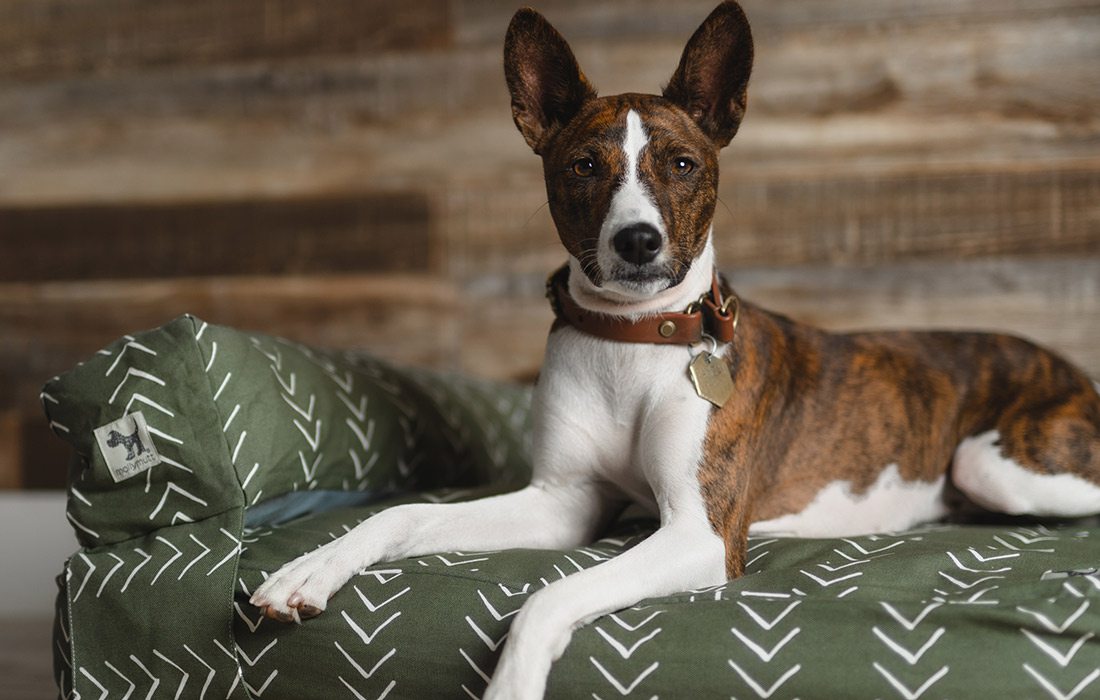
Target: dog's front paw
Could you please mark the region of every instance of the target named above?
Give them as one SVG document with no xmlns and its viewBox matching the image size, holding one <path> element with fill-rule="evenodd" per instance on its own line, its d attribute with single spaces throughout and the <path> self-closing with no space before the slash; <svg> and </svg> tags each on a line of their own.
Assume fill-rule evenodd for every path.
<svg viewBox="0 0 1100 700">
<path fill-rule="evenodd" d="M 350 579 L 355 569 L 341 554 L 340 542 L 337 541 L 299 557 L 280 568 L 265 581 L 250 598 L 251 604 L 261 609 L 268 618 L 283 622 L 296 622 L 316 616 L 323 612 L 331 596 Z"/>
</svg>

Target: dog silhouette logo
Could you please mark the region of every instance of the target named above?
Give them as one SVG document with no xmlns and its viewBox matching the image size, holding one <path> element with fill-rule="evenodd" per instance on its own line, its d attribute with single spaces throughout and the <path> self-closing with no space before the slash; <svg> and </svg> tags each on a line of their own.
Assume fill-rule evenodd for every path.
<svg viewBox="0 0 1100 700">
<path fill-rule="evenodd" d="M 98 428 L 94 432 L 104 461 L 114 480 L 118 482 L 145 471 L 162 462 L 161 458 L 152 439 L 148 425 L 142 413 L 138 411 Z"/>
<path fill-rule="evenodd" d="M 124 446 L 127 451 L 126 460 L 131 460 L 147 451 L 141 439 L 139 430 L 135 430 L 131 435 L 124 435 L 115 430 L 111 430 L 108 435 L 107 444 L 110 447 Z"/>
</svg>

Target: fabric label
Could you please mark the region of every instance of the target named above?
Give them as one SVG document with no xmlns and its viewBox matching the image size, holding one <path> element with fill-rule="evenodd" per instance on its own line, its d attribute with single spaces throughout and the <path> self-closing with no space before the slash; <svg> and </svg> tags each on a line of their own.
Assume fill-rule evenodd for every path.
<svg viewBox="0 0 1100 700">
<path fill-rule="evenodd" d="M 153 443 L 143 414 L 138 411 L 96 429 L 94 433 L 104 459 L 113 478 L 116 483 L 141 473 L 156 465 L 160 464 L 162 460 Z"/>
</svg>

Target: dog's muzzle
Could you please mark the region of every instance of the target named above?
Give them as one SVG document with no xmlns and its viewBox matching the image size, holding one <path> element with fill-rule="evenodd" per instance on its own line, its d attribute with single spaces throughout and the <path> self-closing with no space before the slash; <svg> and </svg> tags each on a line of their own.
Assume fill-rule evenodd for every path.
<svg viewBox="0 0 1100 700">
<path fill-rule="evenodd" d="M 622 260 L 633 265 L 640 266 L 650 263 L 658 256 L 662 246 L 662 237 L 659 231 L 649 223 L 639 223 L 627 226 L 619 230 L 612 238 L 612 247 Z"/>
</svg>

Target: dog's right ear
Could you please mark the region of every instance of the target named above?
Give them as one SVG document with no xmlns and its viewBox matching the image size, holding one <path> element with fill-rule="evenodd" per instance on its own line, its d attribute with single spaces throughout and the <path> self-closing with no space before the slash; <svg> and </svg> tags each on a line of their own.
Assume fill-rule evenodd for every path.
<svg viewBox="0 0 1100 700">
<path fill-rule="evenodd" d="M 747 102 L 747 87 L 753 61 L 753 43 L 749 23 L 742 9 L 735 1 L 728 0 L 718 6 L 706 19 L 690 39 L 683 52 L 679 66 L 664 91 L 664 97 L 683 108 L 718 147 L 725 147 L 736 133 L 745 113 Z"/>
<path fill-rule="evenodd" d="M 504 64 L 506 81 L 511 97 L 511 107 L 515 123 L 534 153 L 541 155 L 547 137 L 566 124 L 580 109 L 585 102 L 596 97 L 596 93 L 581 71 L 571 50 L 564 38 L 546 19 L 533 9 L 523 8 L 516 12 L 507 30 L 504 49 Z"/>
</svg>

